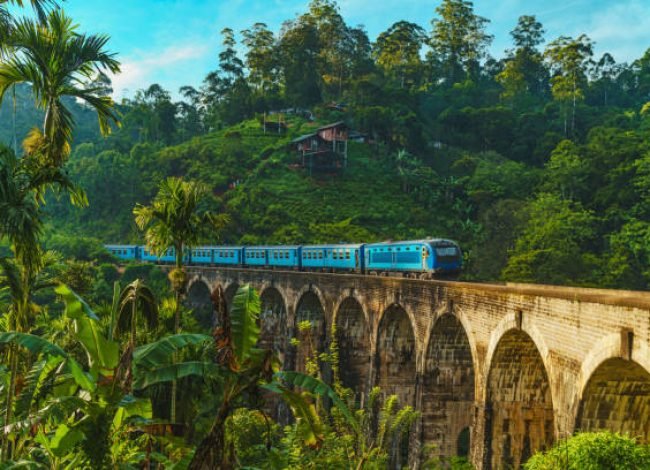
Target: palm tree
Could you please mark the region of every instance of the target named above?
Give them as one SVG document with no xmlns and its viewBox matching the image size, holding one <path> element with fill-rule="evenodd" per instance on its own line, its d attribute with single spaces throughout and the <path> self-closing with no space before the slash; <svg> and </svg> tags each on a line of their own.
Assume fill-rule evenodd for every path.
<svg viewBox="0 0 650 470">
<path fill-rule="evenodd" d="M 175 294 L 176 303 L 174 319 L 174 335 L 180 330 L 180 306 L 186 283 L 186 274 L 184 270 L 184 248 L 197 245 L 202 239 L 218 234 L 229 220 L 226 214 L 217 215 L 202 208 L 209 194 L 208 186 L 197 182 L 185 181 L 180 178 L 171 177 L 162 181 L 158 192 L 150 206 L 137 205 L 134 209 L 135 221 L 139 228 L 145 232 L 146 245 L 151 252 L 160 256 L 172 247 L 175 253 L 175 267 L 169 275 Z M 176 418 L 176 382 L 172 384 L 171 417 L 173 423 Z"/>
<path fill-rule="evenodd" d="M 27 2 L 23 0 L 0 0 L 0 53 L 2 53 L 7 41 L 8 41 L 13 28 L 13 18 L 7 7 L 11 4 L 21 7 Z M 40 20 L 44 22 L 47 15 L 47 6 L 50 5 L 55 6 L 56 2 L 53 0 L 28 0 Z"/>
<path fill-rule="evenodd" d="M 123 355 L 122 361 L 125 365 L 124 370 L 130 371 L 133 352 L 136 346 L 136 340 L 138 312 L 143 319 L 146 326 L 149 330 L 155 329 L 158 324 L 158 308 L 155 295 L 151 289 L 147 286 L 139 279 L 137 279 L 125 287 L 121 293 L 119 300 L 113 334 L 118 337 L 125 333 L 130 332 L 129 342 Z M 132 390 L 132 381 L 130 375 L 126 377 L 126 382 L 130 391 Z"/>
<path fill-rule="evenodd" d="M 6 46 L 12 49 L 12 54 L 0 64 L 0 106 L 7 90 L 20 83 L 30 83 L 37 105 L 46 112 L 42 128 L 33 128 L 24 143 L 27 154 L 37 154 L 51 166 L 60 166 L 70 153 L 74 120 L 70 110 L 63 104 L 63 97 L 71 97 L 85 102 L 97 112 L 101 132 L 105 135 L 111 131 L 111 123 L 120 124 L 111 97 L 101 95 L 104 88 L 89 84 L 97 74 L 108 72 L 116 73 L 120 71 L 115 55 L 104 50 L 109 37 L 104 35 L 89 35 L 76 33 L 77 26 L 60 10 L 54 10 L 47 14 L 44 23 L 25 18 L 14 22 Z M 43 6 L 44 1 L 31 2 Z M 13 0 L 21 4 L 23 0 Z"/>
</svg>

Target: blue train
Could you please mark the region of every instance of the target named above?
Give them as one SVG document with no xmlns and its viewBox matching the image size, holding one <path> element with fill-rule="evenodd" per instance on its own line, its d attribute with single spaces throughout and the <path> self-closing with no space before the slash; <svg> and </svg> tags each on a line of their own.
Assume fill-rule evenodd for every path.
<svg viewBox="0 0 650 470">
<path fill-rule="evenodd" d="M 403 241 L 361 244 L 299 245 L 238 246 L 204 246 L 191 248 L 184 255 L 186 263 L 192 265 L 221 266 L 247 266 L 259 268 L 292 269 L 307 271 L 348 272 L 383 275 L 393 273 L 411 277 L 430 278 L 434 276 L 458 274 L 462 266 L 462 252 L 457 243 L 446 239 L 427 239 L 425 240 Z M 161 256 L 155 256 L 142 245 L 106 245 L 106 249 L 119 259 L 160 263 L 175 263 L 175 249 L 170 249 Z"/>
</svg>

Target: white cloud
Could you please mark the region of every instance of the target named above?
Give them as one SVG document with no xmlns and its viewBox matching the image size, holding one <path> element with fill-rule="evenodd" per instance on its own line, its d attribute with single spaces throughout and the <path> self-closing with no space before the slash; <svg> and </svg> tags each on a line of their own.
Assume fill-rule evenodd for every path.
<svg viewBox="0 0 650 470">
<path fill-rule="evenodd" d="M 650 45 L 650 2 L 632 1 L 613 5 L 593 15 L 591 22 L 586 32 L 596 43 L 599 53 L 610 52 L 617 61 L 632 61 L 640 57 Z"/>
<path fill-rule="evenodd" d="M 179 67 L 186 67 L 193 61 L 203 58 L 210 51 L 206 44 L 191 44 L 170 46 L 161 51 L 154 51 L 140 54 L 136 57 L 128 57 L 122 60 L 121 73 L 111 77 L 114 91 L 114 97 L 131 96 L 136 90 L 147 86 L 152 83 L 159 82 L 166 74 L 176 72 Z"/>
</svg>

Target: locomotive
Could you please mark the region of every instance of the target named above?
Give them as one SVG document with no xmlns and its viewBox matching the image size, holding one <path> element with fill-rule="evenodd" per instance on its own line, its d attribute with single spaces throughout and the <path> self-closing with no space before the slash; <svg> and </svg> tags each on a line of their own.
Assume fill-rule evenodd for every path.
<svg viewBox="0 0 650 470">
<path fill-rule="evenodd" d="M 431 239 L 360 244 L 286 245 L 236 246 L 201 246 L 188 249 L 184 255 L 184 263 L 189 265 L 208 266 L 224 266 L 311 271 L 341 272 L 383 275 L 402 275 L 406 277 L 429 278 L 458 274 L 462 266 L 462 252 L 458 244 L 451 239 Z M 172 247 L 159 257 L 140 245 L 105 245 L 106 249 L 120 260 L 159 263 L 166 264 L 175 262 L 175 251 Z"/>
</svg>

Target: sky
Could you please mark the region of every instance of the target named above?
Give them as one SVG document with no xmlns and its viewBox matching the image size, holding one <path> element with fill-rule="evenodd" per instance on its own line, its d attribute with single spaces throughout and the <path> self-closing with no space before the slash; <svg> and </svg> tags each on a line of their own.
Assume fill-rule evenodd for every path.
<svg viewBox="0 0 650 470">
<path fill-rule="evenodd" d="M 219 33 L 225 26 L 239 32 L 257 22 L 264 22 L 276 33 L 284 20 L 291 19 L 307 10 L 308 0 L 65 0 L 64 8 L 80 26 L 80 31 L 110 34 L 109 50 L 117 52 L 122 65 L 122 73 L 112 79 L 116 98 L 128 96 L 152 83 L 159 83 L 175 95 L 182 85 L 191 85 L 198 88 L 207 73 L 216 68 L 221 39 Z M 561 35 L 576 36 L 584 32 L 595 41 L 597 58 L 604 52 L 610 52 L 618 62 L 630 62 L 641 56 L 650 45 L 650 0 L 474 0 L 475 12 L 491 20 L 487 31 L 495 37 L 490 52 L 496 57 L 501 57 L 510 44 L 510 33 L 520 15 L 533 14 L 543 23 L 549 41 Z M 341 12 L 349 26 L 364 25 L 372 41 L 395 21 L 405 20 L 420 24 L 428 31 L 440 0 L 338 0 Z"/>
</svg>

